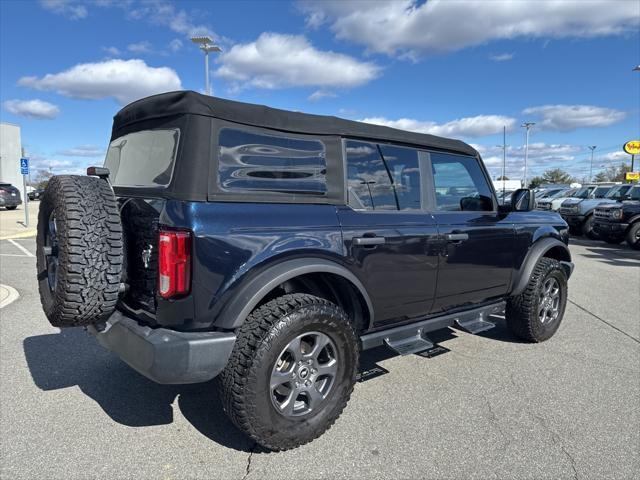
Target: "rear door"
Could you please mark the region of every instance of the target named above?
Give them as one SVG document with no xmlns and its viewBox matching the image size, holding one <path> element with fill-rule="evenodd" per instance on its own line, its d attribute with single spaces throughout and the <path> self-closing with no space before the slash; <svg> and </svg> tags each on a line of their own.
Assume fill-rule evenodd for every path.
<svg viewBox="0 0 640 480">
<path fill-rule="evenodd" d="M 338 215 L 342 226 L 344 246 L 353 271 L 364 284 L 373 302 L 375 314 L 374 326 L 380 326 L 431 312 L 435 294 L 438 259 L 437 227 L 433 218 L 425 209 L 425 192 L 422 186 L 423 169 L 420 161 L 421 155 L 414 149 L 345 139 L 345 147 L 348 200 L 348 206 L 338 208 Z"/>
<path fill-rule="evenodd" d="M 480 302 L 503 295 L 508 291 L 514 264 L 514 245 L 515 239 L 514 226 L 508 217 L 498 214 L 495 200 L 487 178 L 477 159 L 469 156 L 432 152 L 429 156 L 431 170 L 433 215 L 437 223 L 440 236 L 446 244 L 440 257 L 437 287 L 434 310 L 443 310 Z"/>
</svg>

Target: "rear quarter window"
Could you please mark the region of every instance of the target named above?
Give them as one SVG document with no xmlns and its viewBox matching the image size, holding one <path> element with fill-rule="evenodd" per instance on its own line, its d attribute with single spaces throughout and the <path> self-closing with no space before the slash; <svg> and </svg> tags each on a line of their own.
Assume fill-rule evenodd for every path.
<svg viewBox="0 0 640 480">
<path fill-rule="evenodd" d="M 218 144 L 218 168 L 217 183 L 220 190 L 228 192 L 270 192 L 325 195 L 327 189 L 327 173 L 325 145 L 322 141 L 314 139 L 306 139 L 259 133 L 230 128 L 222 128 L 219 133 Z"/>
</svg>

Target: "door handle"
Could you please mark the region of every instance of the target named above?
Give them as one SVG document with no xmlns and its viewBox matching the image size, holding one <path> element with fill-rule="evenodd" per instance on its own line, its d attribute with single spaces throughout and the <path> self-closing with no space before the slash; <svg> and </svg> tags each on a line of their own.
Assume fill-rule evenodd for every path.
<svg viewBox="0 0 640 480">
<path fill-rule="evenodd" d="M 385 244 L 386 242 L 385 237 L 380 237 L 377 236 L 373 237 L 357 237 L 353 238 L 353 244 L 360 246 L 368 246 Z"/>
<path fill-rule="evenodd" d="M 445 239 L 449 242 L 460 242 L 465 241 L 469 239 L 469 235 L 466 233 L 454 233 L 450 234 L 445 234 Z"/>
</svg>

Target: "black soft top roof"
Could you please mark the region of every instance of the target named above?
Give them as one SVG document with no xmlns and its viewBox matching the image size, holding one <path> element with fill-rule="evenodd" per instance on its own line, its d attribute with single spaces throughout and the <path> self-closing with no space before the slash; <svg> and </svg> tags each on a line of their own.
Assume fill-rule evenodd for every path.
<svg viewBox="0 0 640 480">
<path fill-rule="evenodd" d="M 131 123 L 169 116 L 192 114 L 217 118 L 248 125 L 304 134 L 329 135 L 345 136 L 405 143 L 414 145 L 458 152 L 475 156 L 477 152 L 473 147 L 461 141 L 431 135 L 412 132 L 334 117 L 282 110 L 260 105 L 238 102 L 200 94 L 193 91 L 177 91 L 152 96 L 138 100 L 122 108 L 114 117 L 113 133 Z"/>
</svg>

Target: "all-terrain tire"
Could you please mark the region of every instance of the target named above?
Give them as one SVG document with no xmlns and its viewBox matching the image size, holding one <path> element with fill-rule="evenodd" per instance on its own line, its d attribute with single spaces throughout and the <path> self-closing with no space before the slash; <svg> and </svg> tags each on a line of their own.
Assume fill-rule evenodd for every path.
<svg viewBox="0 0 640 480">
<path fill-rule="evenodd" d="M 359 349 L 354 327 L 343 310 L 329 301 L 307 294 L 289 294 L 272 300 L 253 311 L 238 330 L 236 343 L 227 366 L 218 378 L 222 401 L 225 411 L 236 426 L 257 443 L 267 449 L 275 451 L 291 449 L 307 443 L 318 437 L 331 427 L 346 406 L 354 387 L 358 365 Z M 273 403 L 270 382 L 272 371 L 282 352 L 292 339 L 312 331 L 328 335 L 337 349 L 338 367 L 334 382 L 326 397 L 314 411 L 295 417 L 289 417 L 279 413 Z"/>
<path fill-rule="evenodd" d="M 118 298 L 123 259 L 122 225 L 114 193 L 106 181 L 93 177 L 64 175 L 51 178 L 40 202 L 37 231 L 37 268 L 40 297 L 45 314 L 52 325 L 58 327 L 84 326 L 106 320 L 114 311 Z"/>
<path fill-rule="evenodd" d="M 551 258 L 542 257 L 536 265 L 525 290 L 519 295 L 510 298 L 507 302 L 505 316 L 508 327 L 516 337 L 529 342 L 542 342 L 552 337 L 559 327 L 565 311 L 568 291 L 567 282 L 567 276 L 559 261 Z M 546 323 L 539 319 L 543 288 L 548 279 L 555 279 L 559 288 L 558 315 L 554 320 Z"/>
<path fill-rule="evenodd" d="M 640 221 L 636 221 L 635 223 L 630 226 L 627 232 L 626 237 L 626 241 L 630 248 L 637 250 L 640 250 Z"/>
</svg>

